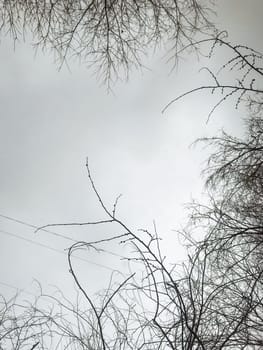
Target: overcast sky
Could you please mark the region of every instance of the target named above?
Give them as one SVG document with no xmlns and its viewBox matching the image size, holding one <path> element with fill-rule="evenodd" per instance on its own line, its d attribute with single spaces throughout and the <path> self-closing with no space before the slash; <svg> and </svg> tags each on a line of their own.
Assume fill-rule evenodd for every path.
<svg viewBox="0 0 263 350">
<path fill-rule="evenodd" d="M 190 144 L 198 137 L 213 135 L 221 128 L 236 135 L 242 134 L 242 120 L 245 110 L 235 111 L 233 102 L 227 103 L 216 111 L 207 125 L 206 119 L 214 101 L 207 93 L 190 96 L 170 107 L 165 114 L 160 113 L 166 104 L 176 96 L 207 81 L 208 76 L 198 71 L 207 61 L 188 56 L 170 75 L 170 67 L 160 53 L 147 61 L 150 70 L 142 72 L 133 72 L 128 83 L 119 82 L 114 88 L 114 93 L 107 93 L 106 88 L 98 83 L 90 71 L 83 65 L 71 64 L 70 71 L 65 67 L 58 72 L 51 55 L 44 55 L 40 52 L 36 55 L 28 42 L 18 44 L 14 52 L 12 40 L 2 38 L 0 48 L 0 96 L 1 100 L 0 157 L 1 166 L 0 179 L 0 214 L 38 226 L 47 224 L 100 219 L 102 213 L 90 187 L 84 162 L 89 155 L 91 170 L 96 183 L 107 204 L 111 205 L 118 194 L 123 193 L 119 206 L 119 215 L 132 229 L 151 228 L 154 219 L 159 233 L 164 239 L 164 249 L 173 261 L 180 258 L 182 249 L 174 232 L 184 221 L 183 204 L 190 201 L 192 197 L 200 198 L 203 190 L 200 171 L 207 154 L 201 147 L 189 148 Z M 35 233 L 32 227 L 0 217 L 0 288 L 3 294 L 8 295 L 14 291 L 3 283 L 30 291 L 33 278 L 37 279 L 44 285 L 53 284 L 63 289 L 72 286 L 65 255 L 19 239 L 16 235 L 62 251 L 70 245 L 69 241 L 44 232 Z M 246 44 L 259 50 L 263 50 L 261 41 L 263 4 L 261 0 L 221 0 L 216 20 L 222 29 L 228 29 L 231 41 Z M 82 261 L 76 261 L 78 270 L 88 279 L 90 290 L 94 291 L 104 285 L 110 270 Z M 67 234 L 69 238 L 92 240 L 108 232 L 96 229 L 69 229 L 55 228 L 54 232 Z M 88 260 L 112 268 L 122 267 L 108 255 L 94 256 L 91 252 L 80 255 Z M 219 67 L 223 58 L 220 54 L 213 61 L 214 67 Z"/>
</svg>

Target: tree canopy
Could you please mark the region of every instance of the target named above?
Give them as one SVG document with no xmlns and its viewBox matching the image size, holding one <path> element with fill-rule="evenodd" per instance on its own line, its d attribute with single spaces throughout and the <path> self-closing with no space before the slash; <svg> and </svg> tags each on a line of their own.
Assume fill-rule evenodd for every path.
<svg viewBox="0 0 263 350">
<path fill-rule="evenodd" d="M 68 267 L 80 295 L 77 301 L 68 300 L 62 293 L 47 296 L 40 287 L 38 297 L 25 306 L 20 304 L 15 299 L 7 300 L 2 297 L 0 312 L 0 349 L 54 349 L 153 350 L 233 349 L 238 350 L 262 349 L 263 345 L 263 181 L 263 109 L 261 81 L 263 55 L 252 48 L 229 43 L 220 36 L 203 40 L 212 42 L 211 54 L 218 47 L 227 47 L 233 54 L 231 59 L 223 63 L 219 74 L 228 69 L 236 73 L 235 83 L 221 83 L 220 77 L 209 70 L 213 83 L 187 92 L 177 98 L 173 102 L 189 94 L 200 90 L 219 91 L 222 96 L 212 110 L 232 96 L 236 96 L 236 109 L 243 101 L 247 106 L 246 133 L 241 139 L 222 131 L 220 135 L 197 141 L 212 147 L 205 169 L 207 202 L 203 203 L 193 202 L 190 206 L 189 223 L 177 233 L 183 238 L 188 252 L 188 259 L 180 265 L 168 263 L 162 253 L 159 234 L 156 228 L 133 231 L 117 216 L 118 197 L 111 207 L 106 205 L 93 177 L 89 163 L 86 164 L 88 180 L 104 215 L 96 221 L 73 224 L 82 226 L 113 225 L 119 228 L 118 234 L 98 240 L 77 242 L 68 248 Z M 165 2 L 123 1 L 79 1 L 31 2 L 8 1 L 2 3 L 2 17 L 6 27 L 15 38 L 20 29 L 29 28 L 43 47 L 51 45 L 64 61 L 70 51 L 85 58 L 92 54 L 102 71 L 106 69 L 107 78 L 120 64 L 129 69 L 131 62 L 141 64 L 138 60 L 142 42 L 149 43 L 153 37 L 156 44 L 164 37 L 173 39 L 179 47 L 184 39 L 194 45 L 193 34 L 208 24 L 203 7 L 195 1 Z M 110 285 L 94 298 L 89 295 L 80 278 L 72 260 L 74 252 L 79 249 L 92 249 L 104 253 L 102 246 L 110 242 L 130 247 L 130 255 L 123 258 L 129 263 L 130 271 L 127 275 L 113 274 Z M 61 225 L 70 224 L 48 224 L 40 229 Z"/>
<path fill-rule="evenodd" d="M 143 55 L 151 48 L 166 44 L 170 44 L 170 55 L 175 58 L 179 50 L 184 46 L 190 44 L 195 45 L 196 35 L 202 33 L 207 36 L 213 33 L 213 25 L 209 18 L 213 8 L 211 0 L 170 0 L 166 1 L 156 0 L 152 1 L 138 0 L 39 0 L 33 1 L 7 0 L 0 0 L 0 26 L 2 35 L 9 33 L 14 40 L 31 37 L 33 45 L 42 49 L 53 51 L 55 58 L 60 66 L 69 60 L 73 56 L 85 64 L 93 66 L 102 80 L 109 82 L 117 77 L 123 77 L 127 76 L 131 68 L 143 66 Z"/>
</svg>

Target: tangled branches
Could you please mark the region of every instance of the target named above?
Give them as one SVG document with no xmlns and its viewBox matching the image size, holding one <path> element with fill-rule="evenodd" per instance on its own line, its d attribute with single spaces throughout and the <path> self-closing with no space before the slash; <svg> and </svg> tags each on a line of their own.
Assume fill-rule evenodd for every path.
<svg viewBox="0 0 263 350">
<path fill-rule="evenodd" d="M 213 26 L 207 17 L 211 11 L 211 5 L 210 1 L 189 0 L 163 1 L 158 0 L 154 1 L 131 0 L 127 1 L 119 0 L 39 0 L 35 1 L 4 0 L 0 2 L 0 28 L 3 33 L 10 33 L 14 40 L 20 38 L 21 34 L 25 35 L 29 31 L 33 36 L 33 44 L 43 49 L 51 49 L 55 54 L 56 59 L 62 64 L 74 55 L 81 61 L 90 65 L 94 66 L 99 76 L 108 83 L 113 79 L 117 77 L 127 76 L 133 66 L 142 67 L 142 56 L 149 47 L 153 48 L 161 44 L 168 42 L 172 43 L 174 57 L 183 45 L 194 44 L 194 35 L 201 32 L 209 34 Z"/>
<path fill-rule="evenodd" d="M 263 205 L 262 198 L 263 189 L 262 138 L 263 127 L 261 114 L 252 113 L 247 122 L 247 136 L 243 141 L 223 133 L 221 137 L 202 140 L 216 146 L 216 152 L 211 155 L 206 172 L 210 201 L 209 205 L 193 204 L 191 225 L 188 230 L 181 233 L 190 241 L 189 258 L 182 266 L 168 264 L 161 252 L 160 239 L 154 226 L 153 232 L 146 230 L 132 231 L 116 215 L 118 198 L 110 210 L 105 204 L 94 183 L 88 163 L 87 168 L 90 184 L 105 215 L 101 220 L 74 224 L 87 226 L 100 225 L 118 225 L 122 233 L 98 241 L 74 243 L 68 250 L 68 261 L 70 272 L 82 297 L 76 302 L 69 301 L 62 294 L 50 296 L 43 294 L 32 304 L 26 307 L 19 317 L 10 314 L 21 307 L 13 302 L 2 302 L 0 329 L 2 349 L 6 349 L 10 343 L 15 341 L 19 350 L 25 347 L 48 349 L 55 347 L 74 349 L 99 349 L 108 350 L 139 349 L 143 350 L 158 349 L 190 350 L 195 349 L 261 349 L 263 329 L 262 240 L 263 225 L 262 218 Z M 132 253 L 124 258 L 129 263 L 130 271 L 129 275 L 113 274 L 108 288 L 100 293 L 95 299 L 89 295 L 74 266 L 72 259 L 74 252 L 81 248 L 93 249 L 104 252 L 100 245 L 115 242 L 120 245 L 129 245 Z M 195 241 L 195 231 L 201 229 L 205 237 L 200 241 Z M 38 304 L 43 297 L 52 302 L 52 308 L 46 303 Z"/>
</svg>

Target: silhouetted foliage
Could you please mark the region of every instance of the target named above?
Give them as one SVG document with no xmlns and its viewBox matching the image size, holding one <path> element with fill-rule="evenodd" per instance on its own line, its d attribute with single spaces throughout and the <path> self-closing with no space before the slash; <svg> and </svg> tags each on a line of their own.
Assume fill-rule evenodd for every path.
<svg viewBox="0 0 263 350">
<path fill-rule="evenodd" d="M 208 196 L 206 204 L 192 203 L 190 207 L 190 220 L 185 229 L 179 232 L 188 248 L 188 259 L 181 265 L 168 263 L 162 253 L 157 229 L 132 231 L 117 215 L 118 197 L 111 208 L 106 205 L 95 184 L 87 162 L 88 177 L 93 191 L 104 214 L 100 220 L 73 224 L 51 224 L 38 228 L 69 225 L 88 226 L 101 225 L 118 227 L 118 234 L 97 241 L 74 243 L 68 250 L 68 260 L 69 270 L 81 296 L 76 302 L 69 301 L 61 292 L 57 295 L 44 295 L 40 289 L 40 295 L 34 302 L 22 307 L 13 301 L 2 300 L 0 316 L 0 348 L 4 350 L 10 348 L 55 349 L 124 350 L 128 349 L 153 350 L 233 349 L 237 350 L 262 349 L 263 345 L 263 183 L 263 145 L 262 90 L 260 86 L 262 55 L 250 48 L 229 44 L 221 34 L 215 39 L 207 39 L 199 43 L 212 41 L 211 56 L 217 46 L 225 47 L 235 54 L 221 68 L 219 74 L 228 70 L 237 72 L 235 83 L 220 83 L 218 75 L 208 71 L 214 83 L 190 91 L 178 97 L 173 102 L 188 94 L 200 90 L 218 91 L 223 95 L 212 111 L 228 98 L 236 94 L 236 108 L 244 100 L 247 105 L 246 134 L 243 138 L 234 137 L 222 131 L 221 136 L 198 140 L 213 148 L 204 173 L 207 177 L 206 186 Z M 166 8 L 153 2 L 148 6 L 156 6 L 157 14 L 146 6 L 146 2 L 111 2 L 110 8 L 102 6 L 108 3 L 91 1 L 89 6 L 84 2 L 41 2 L 38 18 L 43 18 L 44 4 L 52 5 L 47 7 L 53 16 L 64 25 L 65 11 L 69 11 L 69 24 L 74 27 L 72 13 L 79 15 L 84 25 L 90 10 L 99 12 L 92 12 L 96 25 L 105 24 L 96 28 L 93 45 L 105 33 L 110 35 L 103 43 L 109 51 L 95 48 L 95 55 L 106 54 L 107 62 L 99 61 L 102 67 L 110 68 L 111 57 L 118 46 L 110 40 L 122 40 L 123 36 L 111 39 L 118 24 L 115 12 L 117 6 L 123 5 L 123 16 L 136 5 L 136 15 L 140 14 L 138 23 L 130 16 L 128 35 L 135 35 L 136 24 L 143 31 L 140 20 L 146 21 L 145 16 L 148 10 L 155 20 L 154 30 L 158 28 L 161 12 Z M 130 255 L 123 257 L 129 264 L 130 271 L 129 275 L 113 274 L 110 285 L 95 297 L 89 295 L 75 268 L 72 260 L 74 252 L 79 249 L 93 250 L 103 252 L 102 246 L 110 242 L 130 247 Z M 62 25 L 62 34 L 54 44 L 64 59 L 75 38 L 80 39 L 80 49 L 87 32 L 67 32 Z M 23 26 L 35 25 L 35 6 L 27 18 L 26 6 L 31 2 L 4 2 L 18 6 L 16 16 L 22 14 Z M 43 41 L 43 45 L 50 44 L 61 25 L 49 27 L 41 22 L 40 41 L 47 35 L 47 42 Z M 170 22 L 164 21 L 159 34 L 159 39 L 169 28 Z M 16 33 L 15 23 L 19 23 L 18 18 L 9 26 Z M 193 39 L 182 32 L 178 42 L 183 38 Z M 114 28 L 108 26 L 107 17 L 111 14 L 111 23 Z M 62 16 L 58 16 L 59 6 L 63 6 Z M 122 63 L 122 59 L 118 56 L 115 62 Z M 48 298 L 47 304 L 41 301 Z M 64 8 L 67 3 L 72 7 Z M 151 38 L 146 30 L 146 37 Z"/>
<path fill-rule="evenodd" d="M 94 242 L 77 242 L 68 249 L 68 261 L 71 274 L 82 297 L 76 303 L 66 299 L 61 292 L 53 296 L 42 295 L 18 317 L 10 316 L 10 308 L 15 311 L 16 307 L 5 302 L 1 312 L 2 321 L 0 327 L 1 343 L 2 349 L 6 349 L 6 343 L 18 336 L 18 349 L 23 349 L 22 345 L 36 344 L 42 349 L 50 348 L 48 341 L 51 335 L 56 348 L 83 349 L 148 349 L 204 349 L 261 349 L 263 345 L 262 339 L 263 329 L 263 258 L 263 223 L 262 219 L 263 205 L 263 121 L 258 100 L 254 112 L 250 106 L 250 116 L 247 120 L 247 133 L 244 139 L 238 139 L 223 132 L 221 136 L 200 140 L 212 146 L 213 150 L 205 170 L 207 177 L 206 184 L 209 196 L 208 205 L 193 203 L 191 207 L 191 220 L 186 229 L 180 233 L 186 240 L 188 247 L 188 260 L 180 266 L 167 263 L 161 252 L 160 239 L 154 226 L 153 232 L 146 230 L 132 231 L 116 216 L 118 198 L 111 209 L 106 206 L 95 185 L 87 163 L 88 176 L 93 190 L 106 216 L 98 221 L 80 223 L 75 225 L 117 225 L 123 233 Z M 124 257 L 130 265 L 130 274 L 126 276 L 113 274 L 109 287 L 94 298 L 89 295 L 80 279 L 72 261 L 73 253 L 79 249 L 94 249 L 103 253 L 102 246 L 110 242 L 131 246 L 131 255 Z M 44 297 L 54 306 L 42 308 L 38 304 Z M 196 233 L 204 237 L 199 241 L 195 239 Z M 29 332 L 28 339 L 24 335 L 25 331 Z M 48 226 L 56 226 L 65 224 L 53 224 Z"/>
<path fill-rule="evenodd" d="M 263 311 L 263 263 L 262 259 L 263 239 L 263 223 L 262 219 L 263 205 L 263 125 L 262 112 L 256 112 L 250 111 L 251 115 L 246 122 L 247 126 L 247 134 L 244 140 L 233 137 L 223 132 L 222 136 L 203 140 L 211 145 L 215 151 L 210 157 L 205 172 L 208 176 L 206 184 L 208 188 L 209 198 L 209 203 L 205 205 L 193 204 L 190 231 L 183 234 L 193 236 L 195 231 L 205 230 L 205 237 L 201 242 L 195 243 L 198 253 L 205 257 L 201 263 L 206 266 L 204 289 L 204 301 L 203 318 L 211 321 L 206 323 L 205 327 L 214 348 L 247 349 L 261 349 L 262 343 L 263 325 L 262 321 Z"/>
<path fill-rule="evenodd" d="M 25 1 L 17 0 L 1 0 L 0 5 L 0 27 L 3 34 L 9 33 L 14 40 L 31 35 L 33 39 L 33 45 L 44 50 L 51 50 L 55 53 L 55 57 L 61 65 L 73 56 L 78 58 L 82 62 L 89 65 L 94 65 L 97 72 L 107 82 L 117 77 L 127 76 L 132 66 L 141 67 L 143 63 L 143 55 L 151 48 L 156 48 L 160 44 L 169 44 L 171 56 L 176 57 L 179 49 L 188 44 L 195 45 L 195 35 L 201 33 L 208 35 L 214 27 L 208 18 L 213 6 L 210 0 L 203 1 L 197 0 L 172 0 L 166 1 L 156 0 L 152 1 L 138 0 L 58 0 L 54 1 L 48 0 Z"/>
</svg>

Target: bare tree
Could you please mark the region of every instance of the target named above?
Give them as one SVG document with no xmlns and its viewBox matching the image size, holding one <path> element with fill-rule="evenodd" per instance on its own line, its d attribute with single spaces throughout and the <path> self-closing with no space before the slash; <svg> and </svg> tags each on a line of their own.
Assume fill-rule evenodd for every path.
<svg viewBox="0 0 263 350">
<path fill-rule="evenodd" d="M 43 294 L 18 317 L 10 316 L 9 310 L 14 308 L 5 302 L 1 312 L 0 332 L 2 349 L 6 349 L 9 343 L 16 339 L 17 349 L 22 349 L 24 345 L 44 349 L 55 347 L 74 349 L 99 349 L 108 350 L 140 349 L 144 350 L 161 349 L 187 350 L 200 349 L 261 349 L 263 329 L 263 283 L 262 240 L 263 224 L 262 220 L 263 204 L 262 200 L 263 186 L 263 119 L 258 107 L 253 111 L 250 106 L 250 117 L 247 121 L 247 136 L 243 139 L 238 139 L 223 133 L 222 136 L 203 140 L 213 146 L 214 151 L 208 161 L 206 172 L 209 203 L 204 205 L 194 203 L 191 208 L 191 223 L 182 233 L 189 247 L 188 260 L 181 266 L 168 264 L 161 252 L 160 239 L 154 226 L 152 232 L 145 230 L 134 232 L 117 216 L 118 197 L 110 210 L 104 202 L 94 182 L 88 163 L 87 170 L 91 186 L 105 215 L 101 220 L 74 224 L 87 226 L 100 225 L 118 225 L 122 232 L 117 235 L 99 241 L 74 243 L 68 250 L 68 261 L 70 272 L 82 297 L 76 302 L 69 301 L 62 294 L 50 296 Z M 95 298 L 89 295 L 74 266 L 72 255 L 76 250 L 86 248 L 103 252 L 103 245 L 110 242 L 128 246 L 132 249 L 130 255 L 124 258 L 129 262 L 131 272 L 127 275 L 112 276 L 110 285 Z M 195 239 L 195 231 L 203 233 L 204 238 L 199 241 Z M 52 306 L 39 303 L 42 297 L 49 299 Z M 66 224 L 51 224 L 47 226 L 68 225 Z M 49 344 L 50 337 L 54 343 Z"/>
<path fill-rule="evenodd" d="M 255 112 L 250 108 L 250 116 L 247 121 L 247 136 L 243 139 L 235 138 L 223 132 L 222 136 L 201 140 L 210 144 L 215 149 L 208 161 L 208 166 L 206 170 L 209 201 L 208 205 L 193 204 L 191 224 L 189 231 L 184 233 L 193 235 L 197 231 L 204 230 L 205 238 L 200 242 L 196 243 L 199 255 L 202 251 L 204 259 L 201 265 L 206 264 L 206 279 L 204 285 L 204 290 L 209 306 L 207 310 L 210 314 L 209 318 L 211 322 L 204 325 L 210 333 L 210 338 L 216 340 L 213 348 L 254 349 L 260 349 L 262 344 L 263 325 L 262 321 L 263 311 L 263 268 L 262 254 L 263 250 L 263 223 L 262 219 L 263 205 L 263 126 L 262 111 L 258 110 L 259 102 Z"/>
<path fill-rule="evenodd" d="M 93 179 L 88 162 L 86 166 L 89 180 L 98 203 L 103 210 L 104 216 L 96 221 L 64 224 L 52 224 L 42 227 L 73 225 L 81 226 L 112 225 L 119 226 L 118 234 L 96 241 L 74 243 L 68 250 L 68 263 L 70 272 L 81 296 L 76 303 L 68 300 L 62 294 L 49 296 L 42 293 L 34 302 L 23 308 L 13 300 L 7 302 L 3 299 L 0 315 L 0 345 L 3 350 L 10 347 L 17 349 L 30 348 L 51 348 L 120 350 L 133 349 L 147 350 L 160 349 L 188 350 L 207 349 L 260 350 L 263 346 L 263 218 L 263 145 L 262 90 L 260 86 L 262 55 L 252 49 L 240 45 L 234 46 L 220 36 L 212 41 L 211 57 L 217 46 L 226 47 L 234 55 L 221 67 L 219 74 L 229 69 L 238 71 L 238 78 L 231 84 L 221 83 L 217 75 L 209 71 L 214 83 L 190 91 L 174 100 L 196 91 L 207 89 L 212 92 L 219 91 L 223 95 L 212 111 L 231 96 L 236 95 L 236 107 L 245 99 L 247 106 L 246 134 L 241 140 L 224 132 L 218 137 L 200 140 L 213 148 L 205 170 L 208 199 L 207 204 L 193 203 L 190 207 L 190 223 L 180 234 L 185 238 L 188 249 L 188 260 L 181 265 L 168 264 L 161 250 L 160 239 L 155 226 L 150 230 L 133 231 L 117 216 L 118 197 L 111 207 L 106 205 Z M 130 255 L 124 258 L 130 265 L 130 274 L 113 276 L 109 286 L 94 298 L 89 295 L 74 266 L 73 253 L 79 249 L 92 249 L 103 252 L 103 246 L 109 242 L 130 247 Z M 52 304 L 40 304 L 41 298 L 47 298 Z"/>
<path fill-rule="evenodd" d="M 133 66 L 140 68 L 143 64 L 143 56 L 150 47 L 155 48 L 162 44 L 170 43 L 171 56 L 176 57 L 179 48 L 187 44 L 195 45 L 195 35 L 202 33 L 206 35 L 212 34 L 213 26 L 209 19 L 213 7 L 211 0 L 204 1 L 198 0 L 170 0 L 166 1 L 156 0 L 152 1 L 138 0 L 58 0 L 54 1 L 50 0 L 25 1 L 17 0 L 0 0 L 0 27 L 3 35 L 9 33 L 14 40 L 27 36 L 28 31 L 33 38 L 33 45 L 45 49 L 51 50 L 55 53 L 55 57 L 61 65 L 73 56 L 88 65 L 94 65 L 97 72 L 102 79 L 108 82 L 112 79 L 125 76 Z"/>
<path fill-rule="evenodd" d="M 53 343 L 53 331 L 52 323 L 56 321 L 58 315 L 54 315 L 51 310 L 45 309 L 45 312 L 39 308 L 37 308 L 38 298 L 36 298 L 34 302 L 27 302 L 23 303 L 18 301 L 18 294 L 16 296 L 8 300 L 1 296 L 0 305 L 0 350 L 13 349 L 46 349 L 51 347 Z"/>
</svg>

